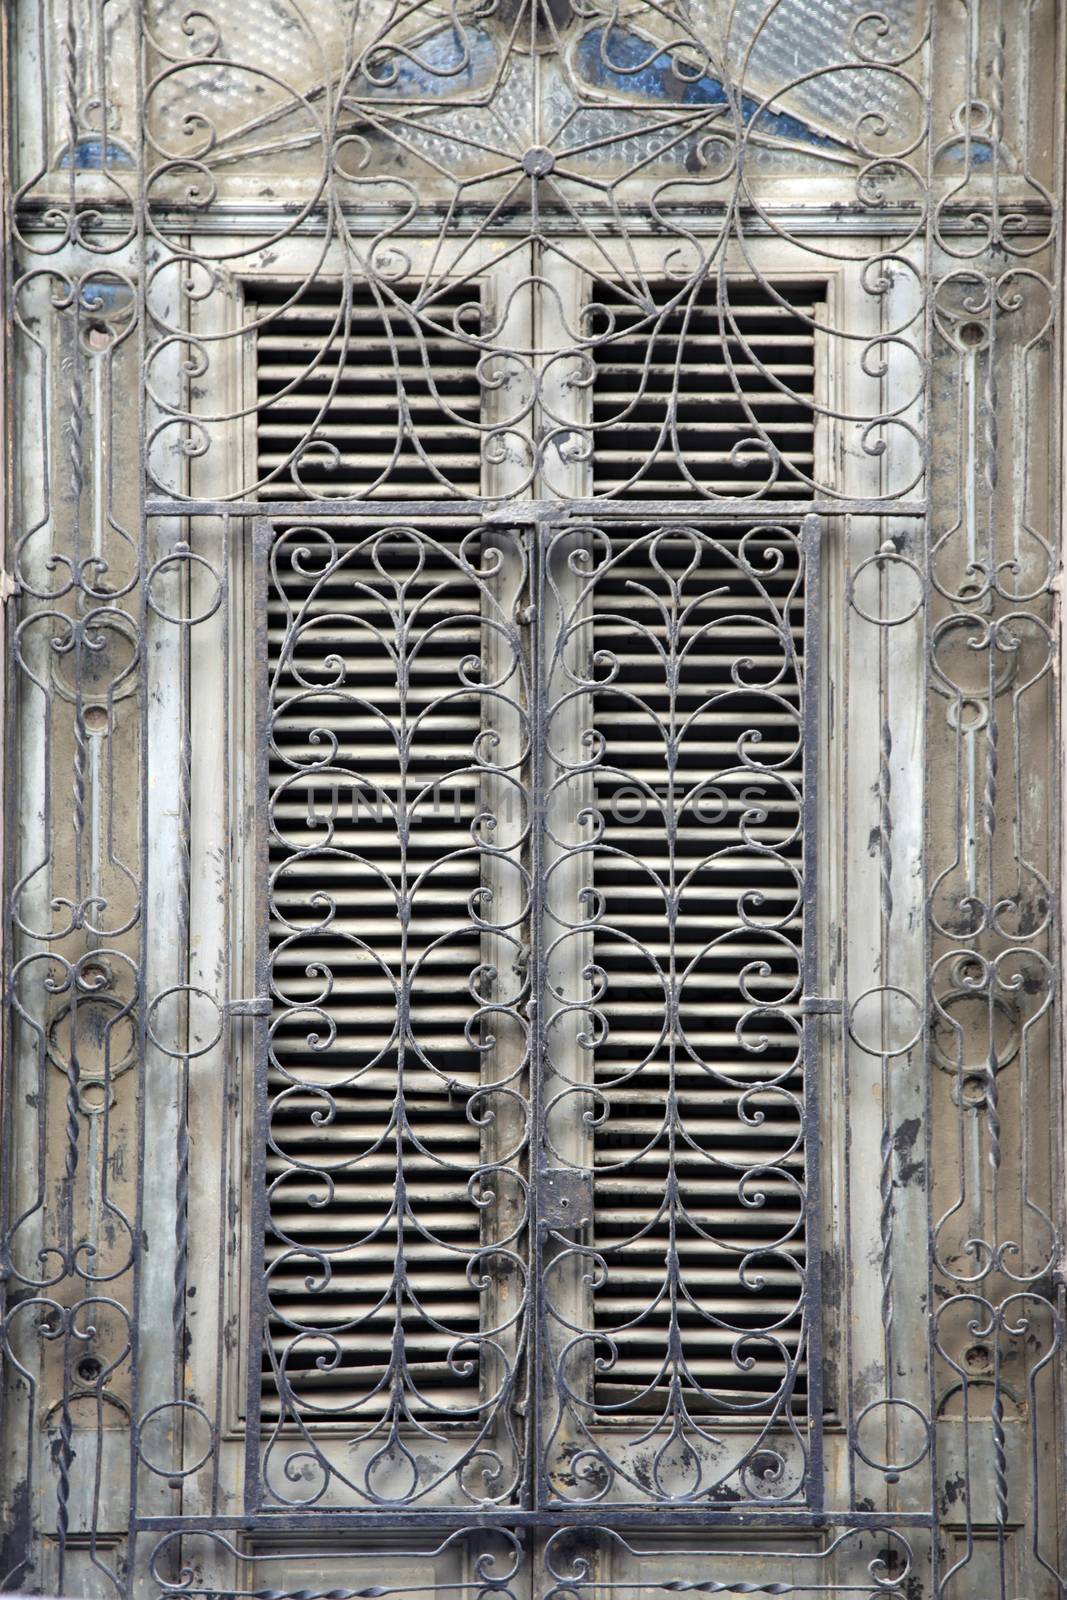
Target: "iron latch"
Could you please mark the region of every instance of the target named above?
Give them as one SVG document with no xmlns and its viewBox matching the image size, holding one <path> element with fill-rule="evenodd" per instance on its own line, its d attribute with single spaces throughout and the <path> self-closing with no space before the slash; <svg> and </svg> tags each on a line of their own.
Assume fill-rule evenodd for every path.
<svg viewBox="0 0 1067 1600">
<path fill-rule="evenodd" d="M 593 1216 L 593 1189 L 591 1173 L 570 1168 L 554 1167 L 543 1169 L 540 1175 L 540 1221 L 543 1226 L 550 1229 L 574 1229 L 590 1224 Z"/>
<path fill-rule="evenodd" d="M 842 1011 L 842 1000 L 824 996 L 810 995 L 802 998 L 800 1008 L 802 1015 L 840 1015 Z"/>
<path fill-rule="evenodd" d="M 272 1009 L 272 1000 L 268 995 L 230 1000 L 226 1005 L 225 1010 L 230 1017 L 245 1017 L 270 1016 Z"/>
</svg>

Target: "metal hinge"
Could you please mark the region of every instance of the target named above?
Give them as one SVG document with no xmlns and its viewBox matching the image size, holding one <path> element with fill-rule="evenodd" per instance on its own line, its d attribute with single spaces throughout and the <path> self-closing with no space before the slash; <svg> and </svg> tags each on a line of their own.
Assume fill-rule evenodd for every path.
<svg viewBox="0 0 1067 1600">
<path fill-rule="evenodd" d="M 590 1223 L 593 1217 L 593 1189 L 591 1173 L 569 1168 L 554 1167 L 541 1170 L 539 1181 L 539 1217 L 542 1226 L 551 1229 L 569 1229 L 582 1227 Z"/>
</svg>

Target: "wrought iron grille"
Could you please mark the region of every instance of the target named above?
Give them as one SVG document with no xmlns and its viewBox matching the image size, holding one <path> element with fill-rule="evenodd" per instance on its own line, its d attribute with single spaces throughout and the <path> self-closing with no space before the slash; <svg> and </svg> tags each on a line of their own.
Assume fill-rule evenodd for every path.
<svg viewBox="0 0 1067 1600">
<path fill-rule="evenodd" d="M 3 1588 L 68 1595 L 580 1596 L 628 1591 L 1057 1596 L 1065 1591 L 1058 724 L 1064 19 L 1061 0 L 902 0 L 881 12 L 843 0 L 463 0 L 241 0 L 18 0 L 3 17 L 6 349 L 5 1012 L 2 1112 Z"/>
<path fill-rule="evenodd" d="M 808 1427 L 794 1409 L 817 1294 L 818 1212 L 803 1183 L 818 1125 L 802 1057 L 812 1058 L 811 965 L 804 967 L 804 927 L 814 917 L 816 697 L 804 694 L 816 643 L 818 529 L 618 520 L 606 529 L 579 522 L 445 528 L 406 524 L 287 529 L 270 547 L 275 633 L 270 747 L 275 761 L 270 807 L 274 1091 L 267 1110 L 268 1302 L 274 1333 L 263 1485 L 269 1500 L 290 1501 L 288 1463 L 312 1454 L 323 1485 L 365 1503 L 417 1504 L 451 1487 L 450 1500 L 516 1504 L 535 1465 L 535 1501 L 739 1502 L 807 1502 Z M 515 1428 L 537 1374 L 545 1413 L 529 1442 Z M 313 1426 L 344 1424 L 345 1465 L 314 1444 Z M 724 1450 L 720 1422 L 748 1423 Z M 819 1359 L 809 1364 L 818 1422 Z"/>
</svg>

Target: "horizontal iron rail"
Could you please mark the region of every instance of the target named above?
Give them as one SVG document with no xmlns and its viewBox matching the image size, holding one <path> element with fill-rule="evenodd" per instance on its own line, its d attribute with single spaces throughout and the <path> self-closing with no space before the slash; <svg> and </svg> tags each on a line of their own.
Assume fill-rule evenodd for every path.
<svg viewBox="0 0 1067 1600">
<path fill-rule="evenodd" d="M 150 499 L 146 504 L 146 515 L 153 518 L 198 516 L 256 518 L 272 522 L 300 519 L 331 519 L 361 516 L 417 519 L 471 515 L 502 522 L 557 521 L 579 517 L 604 519 L 697 518 L 720 521 L 791 522 L 813 515 L 818 517 L 873 516 L 900 518 L 924 518 L 927 502 L 872 499 L 841 501 L 812 500 L 754 501 L 742 498 L 709 501 L 705 500 L 530 500 L 506 502 L 490 499 L 406 501 L 372 500 L 266 501 Z"/>
<path fill-rule="evenodd" d="M 851 209 L 823 200 L 777 196 L 772 206 L 737 205 L 736 214 L 746 236 L 775 237 L 785 228 L 791 236 L 831 236 L 880 237 L 892 229 L 922 219 L 922 204 L 884 200 L 875 209 Z M 142 209 L 161 231 L 191 233 L 201 236 L 253 234 L 277 227 L 277 209 L 255 203 L 219 200 L 206 209 L 160 198 Z M 450 217 L 450 230 L 462 237 L 492 221 L 494 235 L 529 237 L 529 218 L 519 207 L 513 216 L 494 214 L 490 203 L 480 205 L 468 197 L 462 211 Z M 48 237 L 64 231 L 55 205 L 67 192 L 57 184 L 50 194 L 20 199 L 12 210 L 19 227 Z M 583 202 L 583 218 L 595 217 L 617 227 L 621 214 L 630 234 L 655 235 L 659 224 L 649 216 L 647 203 L 600 204 L 590 199 Z M 1021 184 L 1008 197 L 1012 215 L 1020 217 L 1013 236 L 1045 236 L 1056 213 L 1046 201 L 1030 199 Z M 331 213 L 345 218 L 349 233 L 371 239 L 396 219 L 396 207 L 337 203 Z M 129 199 L 109 200 L 103 194 L 94 198 L 94 232 L 127 235 L 132 207 Z M 974 235 L 974 206 L 945 204 L 938 208 L 938 232 L 943 238 Z M 410 236 L 424 230 L 436 234 L 447 214 L 447 202 L 426 202 L 404 217 Z M 539 238 L 574 235 L 574 217 L 567 208 L 545 206 L 540 215 Z M 288 236 L 321 238 L 331 212 L 324 202 L 289 223 Z M 674 205 L 660 201 L 659 214 L 692 218 L 692 202 Z"/>
<path fill-rule="evenodd" d="M 704 1527 L 724 1534 L 741 1527 L 772 1528 L 779 1527 L 933 1527 L 935 1518 L 930 1511 L 891 1512 L 761 1508 L 748 1505 L 732 1510 L 726 1506 L 682 1508 L 668 1505 L 636 1507 L 593 1503 L 554 1510 L 499 1509 L 439 1507 L 386 1511 L 357 1507 L 338 1509 L 322 1507 L 310 1512 L 296 1512 L 284 1507 L 243 1515 L 140 1516 L 133 1522 L 133 1532 L 265 1531 L 318 1532 L 327 1537 L 339 1531 L 400 1530 L 431 1526 L 452 1529 L 527 1528 L 549 1530 L 571 1526 L 691 1533 Z"/>
</svg>

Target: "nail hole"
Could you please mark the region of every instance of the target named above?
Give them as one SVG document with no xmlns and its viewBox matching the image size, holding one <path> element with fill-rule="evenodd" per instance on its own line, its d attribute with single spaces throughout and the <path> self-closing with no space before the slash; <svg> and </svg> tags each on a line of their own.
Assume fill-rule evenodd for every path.
<svg viewBox="0 0 1067 1600">
<path fill-rule="evenodd" d="M 75 1366 L 75 1374 L 79 1381 L 86 1385 L 96 1385 L 103 1371 L 103 1364 L 99 1358 L 94 1356 L 84 1356 L 78 1360 Z"/>
<path fill-rule="evenodd" d="M 980 1372 L 988 1370 L 991 1364 L 992 1357 L 990 1348 L 985 1345 L 977 1344 L 970 1347 L 965 1351 L 964 1358 L 965 1365 L 971 1372 Z"/>
<path fill-rule="evenodd" d="M 108 727 L 108 717 L 106 708 L 98 705 L 86 707 L 83 713 L 83 720 L 86 730 L 92 733 L 104 733 Z"/>
<path fill-rule="evenodd" d="M 976 347 L 985 341 L 986 333 L 983 324 L 977 321 L 971 320 L 960 325 L 958 332 L 958 337 L 961 344 L 970 348 Z"/>
</svg>

